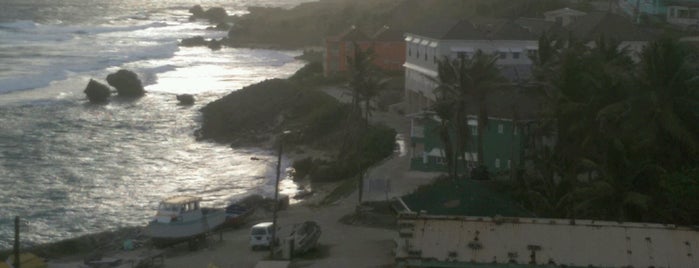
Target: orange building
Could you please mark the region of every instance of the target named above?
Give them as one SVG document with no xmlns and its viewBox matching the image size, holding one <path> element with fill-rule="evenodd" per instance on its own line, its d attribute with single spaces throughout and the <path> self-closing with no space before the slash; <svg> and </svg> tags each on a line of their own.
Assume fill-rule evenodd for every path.
<svg viewBox="0 0 699 268">
<path fill-rule="evenodd" d="M 348 57 L 352 57 L 355 42 L 363 51 L 371 47 L 374 52 L 374 64 L 379 68 L 385 71 L 402 71 L 402 66 L 405 61 L 405 43 L 403 39 L 403 33 L 385 26 L 380 29 L 373 36 L 368 36 L 354 26 L 340 34 L 325 39 L 324 65 L 324 72 L 325 76 L 342 73 L 348 71 Z"/>
</svg>

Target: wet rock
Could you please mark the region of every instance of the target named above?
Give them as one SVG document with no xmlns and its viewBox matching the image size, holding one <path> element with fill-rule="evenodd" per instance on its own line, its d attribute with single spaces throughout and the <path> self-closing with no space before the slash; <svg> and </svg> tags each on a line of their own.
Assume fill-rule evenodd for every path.
<svg viewBox="0 0 699 268">
<path fill-rule="evenodd" d="M 205 18 L 214 23 L 220 23 L 225 22 L 225 21 L 228 17 L 228 15 L 226 11 L 221 7 L 215 7 L 209 9 L 205 11 L 205 15 L 204 13 Z"/>
<path fill-rule="evenodd" d="M 200 5 L 196 5 L 189 9 L 189 12 L 193 14 L 190 18 L 190 21 L 198 19 L 206 19 L 213 23 L 224 23 L 228 19 L 228 15 L 224 8 L 218 7 L 211 8 L 205 11 Z"/>
<path fill-rule="evenodd" d="M 109 87 L 92 79 L 91 78 L 84 91 L 88 99 L 92 103 L 106 103 L 111 95 L 111 91 Z"/>
<path fill-rule="evenodd" d="M 222 47 L 222 45 L 220 41 L 213 39 L 209 42 L 208 46 L 210 49 L 215 50 L 220 50 Z"/>
<path fill-rule="evenodd" d="M 195 5 L 189 9 L 189 12 L 193 14 L 193 18 L 197 18 L 197 17 L 201 18 L 203 17 L 205 12 L 203 8 L 199 5 Z"/>
<path fill-rule="evenodd" d="M 127 70 L 122 69 L 115 73 L 109 74 L 106 79 L 108 83 L 116 89 L 119 96 L 124 97 L 140 97 L 144 95 L 145 91 L 139 78 L 134 72 Z"/>
<path fill-rule="evenodd" d="M 176 96 L 177 100 L 179 101 L 181 105 L 193 105 L 195 101 L 195 99 L 193 95 L 189 94 L 181 94 Z"/>
<path fill-rule="evenodd" d="M 190 47 L 199 46 L 207 46 L 210 44 L 201 36 L 197 36 L 195 37 L 187 38 L 183 39 L 180 43 L 180 46 Z"/>
</svg>

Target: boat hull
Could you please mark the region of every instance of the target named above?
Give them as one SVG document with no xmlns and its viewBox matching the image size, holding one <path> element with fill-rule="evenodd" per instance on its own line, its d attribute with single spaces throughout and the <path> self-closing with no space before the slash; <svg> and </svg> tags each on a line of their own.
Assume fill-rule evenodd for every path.
<svg viewBox="0 0 699 268">
<path fill-rule="evenodd" d="M 156 244 L 169 244 L 187 240 L 204 235 L 209 232 L 214 230 L 219 227 L 224 223 L 226 216 L 223 210 L 208 210 L 200 219 L 182 222 L 174 222 L 164 223 L 156 221 L 151 221 L 146 228 L 146 235 L 150 237 Z"/>
</svg>

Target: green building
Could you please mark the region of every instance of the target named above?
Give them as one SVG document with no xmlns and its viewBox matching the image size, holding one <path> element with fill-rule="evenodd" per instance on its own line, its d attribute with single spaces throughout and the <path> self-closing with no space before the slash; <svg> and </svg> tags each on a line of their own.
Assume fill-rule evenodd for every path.
<svg viewBox="0 0 699 268">
<path fill-rule="evenodd" d="M 541 110 L 540 99 L 530 94 L 521 93 L 518 89 L 511 88 L 492 92 L 487 98 L 488 122 L 483 132 L 483 165 L 487 167 L 490 174 L 499 177 L 506 177 L 510 175 L 513 168 L 523 167 L 526 156 L 538 143 L 536 137 L 532 136 L 533 129 L 537 126 L 539 114 Z M 446 159 L 444 151 L 444 146 L 439 135 L 441 119 L 432 112 L 425 111 L 410 115 L 411 119 L 411 169 L 422 171 L 447 171 Z M 468 115 L 467 123 L 470 128 L 466 153 L 460 160 L 459 172 L 466 175 L 470 174 L 470 170 L 478 166 L 477 143 L 477 105 L 471 103 Z"/>
</svg>

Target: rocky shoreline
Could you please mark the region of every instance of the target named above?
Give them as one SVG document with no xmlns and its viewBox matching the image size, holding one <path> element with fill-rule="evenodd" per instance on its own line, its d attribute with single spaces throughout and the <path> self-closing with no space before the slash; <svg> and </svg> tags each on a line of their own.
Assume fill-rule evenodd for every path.
<svg viewBox="0 0 699 268">
<path fill-rule="evenodd" d="M 296 135 L 287 141 L 291 150 L 288 155 L 297 160 L 303 157 L 330 158 L 334 156 L 332 144 L 336 143 L 341 131 L 342 115 L 346 108 L 335 99 L 313 88 L 326 83 L 321 78 L 319 64 L 309 64 L 289 79 L 278 79 L 268 80 L 242 89 L 209 104 L 201 110 L 204 123 L 199 131 L 201 139 L 227 143 L 237 146 L 257 146 L 270 147 L 274 136 L 268 133 L 276 133 L 283 129 L 292 129 Z M 104 254 L 121 250 L 125 240 L 142 241 L 147 239 L 144 235 L 144 226 L 131 226 L 40 245 L 33 246 L 22 250 L 32 252 L 45 258 L 56 259 L 80 260 L 98 251 Z M 96 103 L 106 103 L 114 91 L 121 96 L 123 87 L 141 89 L 133 91 L 126 89 L 123 96 L 132 95 L 136 98 L 145 94 L 139 80 L 126 70 L 122 70 L 112 75 L 127 78 L 125 83 L 120 77 L 116 83 L 113 77 L 108 77 L 107 81 L 116 91 L 105 85 L 93 80 L 86 86 L 85 93 L 90 101 Z M 227 128 L 212 131 L 207 127 L 220 123 L 222 119 L 232 115 L 246 117 L 251 121 L 243 120 L 235 123 L 235 128 Z M 254 109 L 232 109 L 242 111 L 251 111 L 247 113 L 231 111 L 229 107 L 236 107 L 232 102 L 252 104 Z M 256 47 L 277 48 L 290 48 L 285 45 L 273 45 L 266 43 Z M 11 254 L 11 250 L 0 251 L 0 257 L 5 258 Z M 270 101 L 269 96 L 279 96 L 279 102 Z M 273 122 L 269 124 L 258 124 L 262 121 Z M 240 98 L 247 93 L 251 98 Z M 264 111 L 271 112 L 263 117 Z M 227 45 L 235 45 L 234 41 Z M 230 121 L 226 126 L 231 127 Z"/>
</svg>

